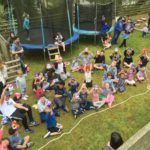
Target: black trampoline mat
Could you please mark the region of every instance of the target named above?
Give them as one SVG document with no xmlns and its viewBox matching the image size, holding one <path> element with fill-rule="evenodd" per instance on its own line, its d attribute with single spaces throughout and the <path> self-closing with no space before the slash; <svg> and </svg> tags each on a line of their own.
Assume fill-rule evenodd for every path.
<svg viewBox="0 0 150 150">
<path fill-rule="evenodd" d="M 37 28 L 35 29 L 30 29 L 30 40 L 27 40 L 27 34 L 25 30 L 20 31 L 18 34 L 19 38 L 20 36 L 21 42 L 21 43 L 26 44 L 34 44 L 38 45 L 43 44 L 42 35 L 42 33 L 41 28 Z M 65 40 L 69 38 L 68 35 L 68 31 L 65 32 L 64 30 L 62 31 L 58 29 L 57 31 L 52 31 L 52 29 L 50 28 L 44 28 L 44 35 L 45 41 L 45 45 L 52 44 L 54 43 L 54 39 L 55 35 L 57 32 L 61 32 L 65 39 Z"/>
</svg>

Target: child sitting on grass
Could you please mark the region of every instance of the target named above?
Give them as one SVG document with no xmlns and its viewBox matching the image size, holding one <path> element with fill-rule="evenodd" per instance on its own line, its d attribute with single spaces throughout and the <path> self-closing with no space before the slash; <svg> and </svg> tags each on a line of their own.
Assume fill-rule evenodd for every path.
<svg viewBox="0 0 150 150">
<path fill-rule="evenodd" d="M 108 33 L 104 33 L 106 34 L 102 36 L 101 39 L 104 49 L 104 50 L 110 48 L 111 46 L 111 42 L 112 38 Z"/>
<path fill-rule="evenodd" d="M 46 109 L 45 107 L 46 116 L 46 120 L 48 133 L 45 134 L 44 137 L 45 138 L 49 137 L 51 135 L 57 135 L 61 134 L 61 129 L 62 131 L 63 127 L 61 124 L 57 123 L 56 117 L 54 111 L 53 113 L 52 104 L 49 100 L 49 104 L 48 102 Z"/>
<path fill-rule="evenodd" d="M 37 84 L 37 89 L 35 91 L 36 99 L 38 100 L 40 97 L 40 95 L 44 94 L 44 91 L 40 84 Z"/>
<path fill-rule="evenodd" d="M 92 88 L 90 92 L 92 96 L 92 98 L 93 106 L 97 108 L 98 109 L 102 107 L 105 103 L 104 101 L 100 101 L 99 96 L 100 98 L 101 90 L 99 86 L 100 85 L 94 85 L 94 87 Z"/>
<path fill-rule="evenodd" d="M 55 87 L 55 94 L 54 98 L 55 108 L 57 111 L 60 107 L 61 108 L 66 112 L 69 112 L 69 110 L 66 104 L 66 99 L 68 95 L 68 93 L 65 87 L 65 82 L 63 81 L 61 81 L 57 84 L 59 85 Z M 72 98 L 70 97 L 69 97 L 70 99 Z"/>
<path fill-rule="evenodd" d="M 64 62 L 62 57 L 58 55 L 56 55 L 55 58 L 55 64 L 54 62 L 55 69 L 55 73 L 59 80 L 63 80 L 63 81 L 67 79 L 69 76 L 70 78 L 70 73 L 67 72 L 66 68 L 66 64 Z"/>
<path fill-rule="evenodd" d="M 125 84 L 126 74 L 124 70 L 121 70 L 118 74 L 119 78 L 116 84 L 116 91 L 122 92 L 121 93 L 125 91 Z"/>
<path fill-rule="evenodd" d="M 132 67 L 128 69 L 127 74 L 127 80 L 126 78 L 125 83 L 127 83 L 127 85 L 131 85 L 136 86 L 135 78 L 136 74 L 136 70 L 132 65 Z"/>
<path fill-rule="evenodd" d="M 40 116 L 41 123 L 45 122 L 46 120 L 46 111 L 45 111 L 47 107 L 47 105 L 50 101 L 51 102 L 45 95 L 40 95 L 40 99 L 38 101 L 37 106 Z M 53 109 L 53 111 L 55 114 L 55 116 L 60 116 L 60 114 L 58 110 Z"/>
<path fill-rule="evenodd" d="M 84 67 L 84 70 L 85 80 L 86 86 L 87 88 L 92 87 L 92 65 L 90 65 L 90 68 L 86 68 L 86 64 Z"/>
<path fill-rule="evenodd" d="M 140 57 L 139 61 L 139 65 L 142 69 L 142 67 L 146 67 L 148 62 L 149 62 L 148 49 L 147 48 L 143 48 L 142 51 L 142 55 Z"/>
<path fill-rule="evenodd" d="M 81 100 L 78 93 L 75 93 L 73 96 L 72 100 L 71 101 L 71 107 L 73 116 L 76 118 L 82 113 L 85 111 L 80 107 L 80 102 Z"/>
<path fill-rule="evenodd" d="M 112 79 L 112 75 L 111 72 L 107 72 L 107 76 L 104 81 L 103 79 L 104 84 L 105 83 L 109 83 L 110 87 L 113 91 L 115 93 L 116 92 L 115 85 L 114 83 L 117 82 L 117 79 Z"/>
<path fill-rule="evenodd" d="M 77 57 L 73 59 L 71 66 L 71 71 L 74 72 L 81 70 L 80 69 L 80 65 L 81 61 L 79 57 Z"/>
<path fill-rule="evenodd" d="M 104 51 L 101 51 L 97 50 L 96 55 L 94 58 L 95 60 L 94 68 L 99 70 L 103 70 L 103 64 L 105 64 L 105 58 Z"/>
<path fill-rule="evenodd" d="M 50 84 L 46 79 L 43 81 L 42 87 L 44 91 L 49 91 L 51 89 Z"/>
<path fill-rule="evenodd" d="M 139 70 L 136 75 L 137 79 L 139 82 L 144 81 L 147 77 L 146 70 L 144 66 L 143 68 L 139 68 Z"/>
<path fill-rule="evenodd" d="M 133 58 L 132 57 L 134 54 L 134 50 L 131 48 L 129 48 L 125 50 L 124 53 L 124 58 L 123 63 L 125 67 L 130 68 L 132 66 L 133 62 Z"/>
<path fill-rule="evenodd" d="M 109 107 L 111 107 L 114 100 L 114 96 L 112 91 L 110 87 L 110 84 L 109 83 L 105 83 L 103 89 L 102 87 L 102 92 L 100 96 L 100 97 L 104 103 L 108 104 Z"/>
<path fill-rule="evenodd" d="M 25 100 L 27 100 L 28 96 L 27 94 L 26 96 L 26 76 L 28 75 L 24 74 L 23 73 L 20 69 L 18 72 L 18 77 L 16 79 L 16 84 L 17 88 L 19 88 L 22 95 L 22 99 Z"/>
<path fill-rule="evenodd" d="M 69 88 L 69 91 L 68 92 L 70 93 L 71 97 L 75 94 L 73 93 L 77 93 L 78 91 L 79 83 L 77 82 L 75 78 L 71 78 L 71 79 L 68 84 Z"/>
<path fill-rule="evenodd" d="M 22 149 L 20 150 L 25 149 L 26 149 L 32 146 L 33 144 L 33 142 L 30 142 L 30 136 L 25 136 L 23 139 L 20 134 L 19 134 L 17 129 L 9 128 L 9 132 L 8 130 L 10 136 L 9 137 L 10 142 L 13 149 Z"/>
<path fill-rule="evenodd" d="M 81 99 L 80 103 L 80 107 L 84 110 L 88 110 L 95 109 L 95 108 L 92 103 L 92 102 L 87 100 L 88 98 L 88 94 L 89 92 L 87 88 L 85 83 L 83 83 L 78 93 L 79 93 L 80 99 Z"/>
</svg>

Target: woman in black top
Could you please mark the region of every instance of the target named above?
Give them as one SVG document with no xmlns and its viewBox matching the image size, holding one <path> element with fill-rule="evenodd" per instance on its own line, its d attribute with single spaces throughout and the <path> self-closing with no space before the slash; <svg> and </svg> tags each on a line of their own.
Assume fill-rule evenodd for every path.
<svg viewBox="0 0 150 150">
<path fill-rule="evenodd" d="M 96 54 L 95 58 L 94 56 L 95 61 L 94 68 L 101 70 L 103 70 L 103 64 L 105 64 L 105 58 L 104 51 L 97 51 Z"/>
</svg>

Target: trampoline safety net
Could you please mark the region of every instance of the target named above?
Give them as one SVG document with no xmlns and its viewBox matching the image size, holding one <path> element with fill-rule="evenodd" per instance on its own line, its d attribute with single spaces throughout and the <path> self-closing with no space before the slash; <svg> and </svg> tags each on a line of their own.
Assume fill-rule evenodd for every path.
<svg viewBox="0 0 150 150">
<path fill-rule="evenodd" d="M 100 31 L 101 27 L 101 20 L 103 15 L 105 16 L 107 24 L 111 26 L 112 24 L 112 14 L 113 16 L 112 10 L 113 4 L 111 0 L 102 1 L 100 0 L 96 0 L 86 1 L 80 0 L 78 4 L 77 2 L 75 5 L 75 26 L 77 29 L 79 25 L 79 29 L 84 30 L 88 30 L 95 31 L 93 30 Z"/>
<path fill-rule="evenodd" d="M 72 25 L 72 0 L 43 0 L 17 0 L 12 0 L 12 4 L 14 8 L 14 16 L 16 17 L 18 24 L 18 34 L 20 37 L 22 41 L 22 43 L 33 44 L 42 44 L 42 34 L 41 29 L 42 25 L 43 27 L 44 34 L 43 34 L 45 41 L 45 45 L 47 45 L 54 42 L 54 36 L 55 36 L 57 32 L 61 32 L 65 39 L 65 40 L 69 38 L 70 38 L 70 30 L 68 21 L 69 21 L 70 19 L 71 27 Z M 26 37 L 26 33 L 23 29 L 23 13 L 25 13 L 29 14 L 30 18 L 30 41 L 27 41 Z M 69 20 L 68 19 L 67 8 L 67 4 L 68 6 L 68 11 L 70 12 L 70 16 Z M 41 21 L 42 18 L 42 23 Z"/>
</svg>

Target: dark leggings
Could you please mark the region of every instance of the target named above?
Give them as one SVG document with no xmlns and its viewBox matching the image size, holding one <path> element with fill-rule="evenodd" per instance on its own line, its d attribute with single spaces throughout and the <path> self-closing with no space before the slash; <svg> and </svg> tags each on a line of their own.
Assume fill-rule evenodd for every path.
<svg viewBox="0 0 150 150">
<path fill-rule="evenodd" d="M 26 116 L 24 116 L 26 115 L 19 110 L 21 109 L 16 109 L 16 111 L 10 116 L 13 118 L 15 119 L 13 120 L 20 120 L 21 118 L 23 126 L 25 129 L 29 129 Z"/>
<path fill-rule="evenodd" d="M 0 80 L 0 97 L 2 93 L 2 92 L 4 88 L 4 86 L 2 82 Z"/>
<path fill-rule="evenodd" d="M 126 39 L 123 39 L 123 40 L 120 46 L 121 48 L 122 46 L 126 47 Z"/>
<path fill-rule="evenodd" d="M 25 29 L 26 33 L 26 37 L 29 38 L 29 32 L 30 34 L 29 29 Z"/>
<path fill-rule="evenodd" d="M 23 104 L 24 107 L 28 108 L 28 111 L 26 111 L 22 109 L 20 109 L 20 112 L 23 114 L 27 113 L 28 117 L 30 122 L 33 122 L 35 120 L 33 118 L 31 106 L 27 105 L 28 104 Z"/>
<path fill-rule="evenodd" d="M 26 114 L 26 112 L 29 118 L 30 123 L 31 122 L 35 120 L 33 120 L 32 110 L 30 106 L 26 104 L 23 104 L 24 107 L 28 108 L 28 111 L 26 111 L 22 109 L 16 109 L 16 111 L 10 116 L 14 118 L 14 120 L 18 120 L 21 119 L 22 121 L 22 123 L 25 129 L 26 129 L 30 128 L 28 126 Z"/>
</svg>

